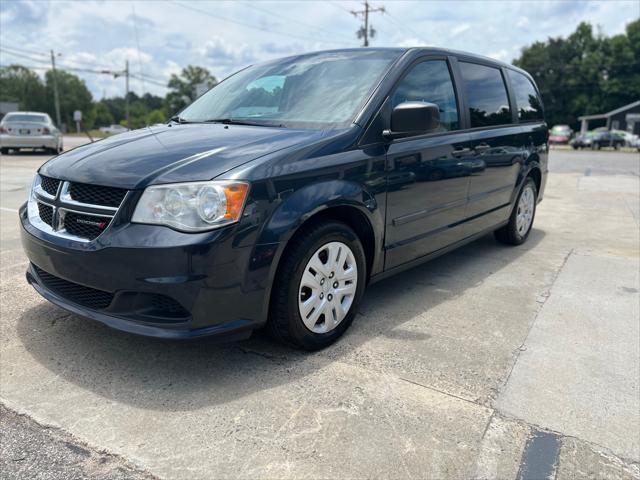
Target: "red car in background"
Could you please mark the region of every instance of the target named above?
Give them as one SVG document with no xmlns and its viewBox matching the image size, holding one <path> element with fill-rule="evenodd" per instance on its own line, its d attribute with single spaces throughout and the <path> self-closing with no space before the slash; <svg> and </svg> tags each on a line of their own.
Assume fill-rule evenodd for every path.
<svg viewBox="0 0 640 480">
<path fill-rule="evenodd" d="M 573 130 L 567 125 L 555 125 L 550 131 L 549 140 L 549 144 L 568 144 L 571 139 L 573 135 Z"/>
</svg>

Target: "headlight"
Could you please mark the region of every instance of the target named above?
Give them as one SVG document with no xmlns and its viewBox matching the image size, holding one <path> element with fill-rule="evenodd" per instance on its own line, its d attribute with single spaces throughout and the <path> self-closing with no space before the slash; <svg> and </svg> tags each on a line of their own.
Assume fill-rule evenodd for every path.
<svg viewBox="0 0 640 480">
<path fill-rule="evenodd" d="M 32 182 L 31 188 L 28 193 L 27 203 L 27 211 L 29 220 L 33 223 L 40 219 L 38 207 L 37 202 L 34 195 L 34 191 L 41 183 L 41 178 L 39 174 L 36 174 Z"/>
<path fill-rule="evenodd" d="M 243 209 L 250 186 L 246 182 L 228 181 L 209 181 L 203 182 L 169 184 L 149 187 L 145 189 L 137 205 L 132 218 L 133 223 L 165 225 L 181 231 L 190 232 L 197 232 L 209 230 L 230 224 L 238 221 Z"/>
</svg>

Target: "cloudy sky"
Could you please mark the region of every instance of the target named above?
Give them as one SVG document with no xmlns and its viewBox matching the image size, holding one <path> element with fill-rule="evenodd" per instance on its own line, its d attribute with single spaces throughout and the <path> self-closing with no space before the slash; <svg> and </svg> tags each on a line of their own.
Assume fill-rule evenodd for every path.
<svg viewBox="0 0 640 480">
<path fill-rule="evenodd" d="M 49 49 L 55 49 L 59 66 L 90 70 L 122 70 L 128 58 L 133 76 L 131 88 L 138 93 L 147 92 L 163 95 L 166 90 L 163 86 L 171 74 L 190 64 L 205 66 L 220 79 L 240 68 L 259 61 L 306 51 L 357 46 L 361 43 L 354 35 L 361 21 L 348 12 L 363 8 L 359 1 L 297 1 L 237 0 L 233 1 L 179 0 L 98 0 L 94 1 L 0 0 L 0 65 L 18 63 L 35 67 L 42 73 L 50 60 Z M 430 45 L 471 51 L 509 62 L 518 55 L 522 47 L 550 36 L 567 36 L 581 20 L 597 25 L 606 36 L 623 32 L 625 24 L 640 16 L 640 0 L 607 0 L 431 1 L 372 0 L 373 7 L 384 6 L 387 12 L 371 14 L 371 23 L 377 32 L 371 46 L 407 46 Z M 123 95 L 124 80 L 110 76 L 75 70 L 86 82 L 95 97 Z"/>
</svg>

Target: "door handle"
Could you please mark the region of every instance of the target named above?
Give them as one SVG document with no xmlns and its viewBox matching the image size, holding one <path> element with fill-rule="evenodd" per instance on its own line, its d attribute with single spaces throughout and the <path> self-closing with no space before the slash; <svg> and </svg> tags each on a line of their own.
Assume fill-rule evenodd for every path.
<svg viewBox="0 0 640 480">
<path fill-rule="evenodd" d="M 470 148 L 456 148 L 452 151 L 452 155 L 457 158 L 470 155 L 472 152 Z"/>
<path fill-rule="evenodd" d="M 475 146 L 474 149 L 476 153 L 480 153 L 485 151 L 492 147 L 489 145 L 485 143 L 482 143 Z"/>
</svg>

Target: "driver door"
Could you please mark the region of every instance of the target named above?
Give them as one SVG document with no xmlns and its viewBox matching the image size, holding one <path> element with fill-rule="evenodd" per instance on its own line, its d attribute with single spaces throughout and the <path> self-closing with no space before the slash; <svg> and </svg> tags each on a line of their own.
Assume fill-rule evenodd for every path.
<svg viewBox="0 0 640 480">
<path fill-rule="evenodd" d="M 440 126 L 435 130 L 422 135 L 396 139 L 389 144 L 387 156 L 387 183 L 388 187 L 385 242 L 386 252 L 385 269 L 393 268 L 438 250 L 464 238 L 464 226 L 460 223 L 464 220 L 470 177 L 474 163 L 468 134 L 460 132 L 460 110 L 448 58 L 429 58 L 414 64 L 398 84 L 389 99 L 391 110 L 400 103 L 412 100 L 437 104 L 440 112 Z"/>
</svg>

